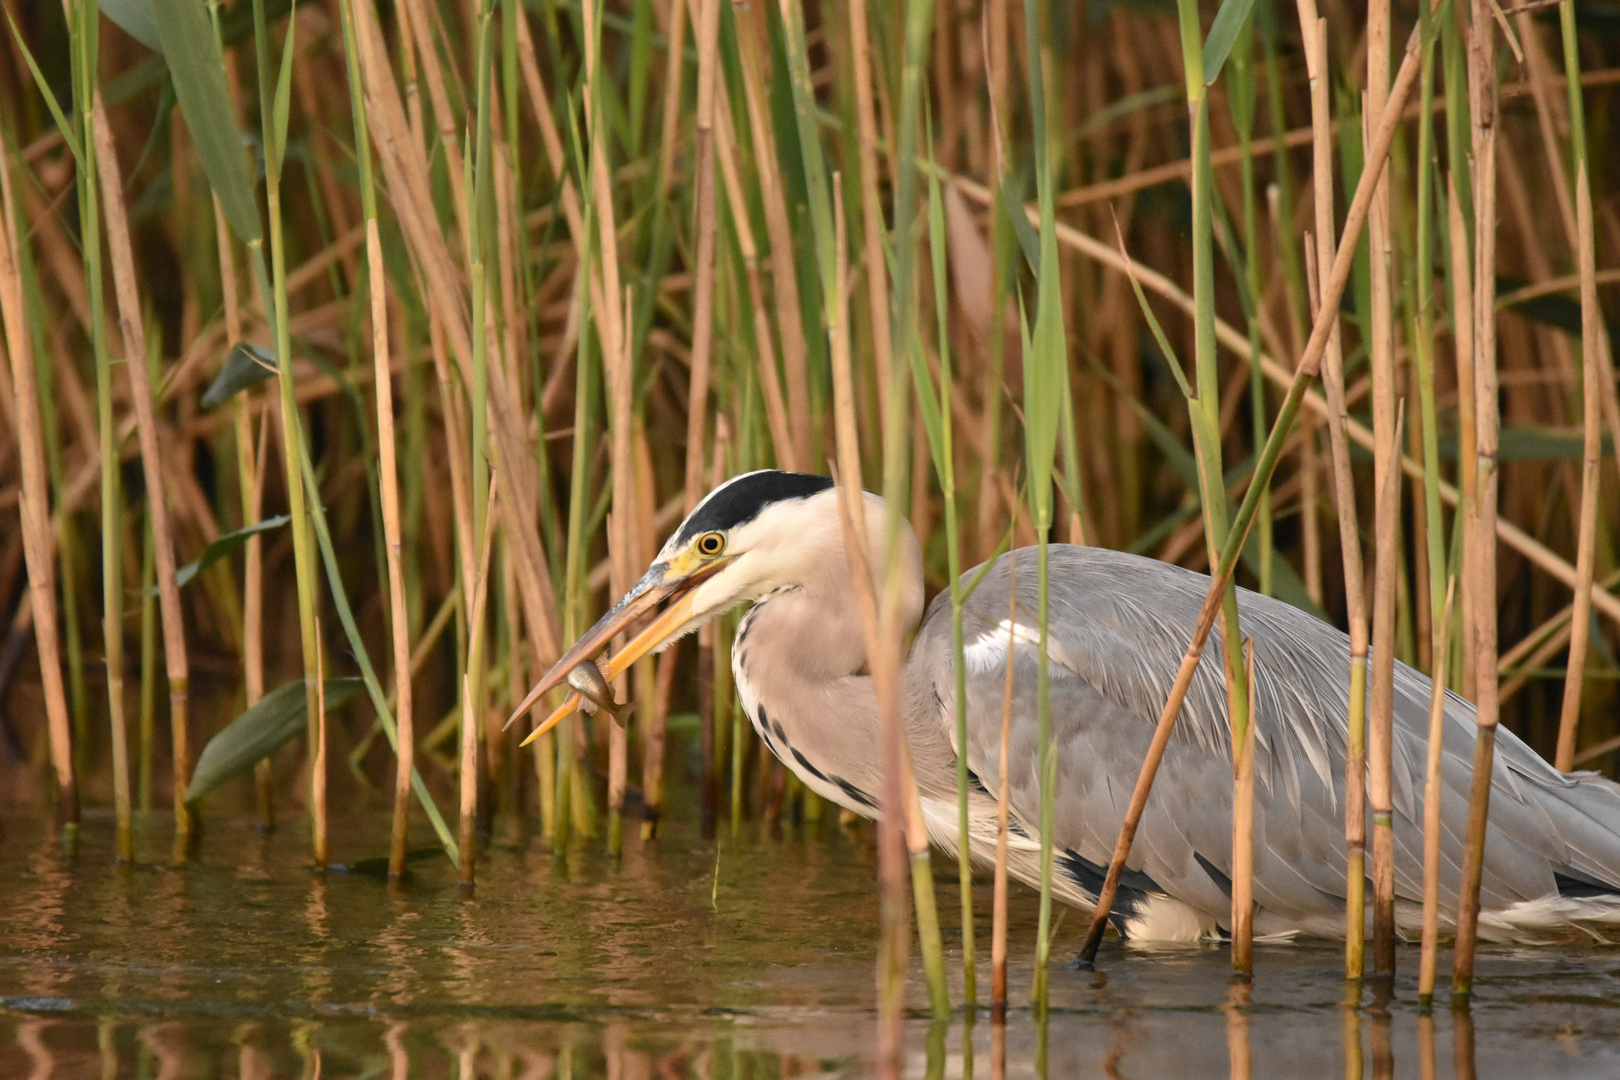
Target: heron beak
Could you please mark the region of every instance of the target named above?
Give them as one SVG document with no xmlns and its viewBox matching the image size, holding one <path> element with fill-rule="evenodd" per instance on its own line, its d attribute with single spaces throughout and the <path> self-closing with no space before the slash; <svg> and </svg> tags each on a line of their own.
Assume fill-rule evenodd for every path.
<svg viewBox="0 0 1620 1080">
<path fill-rule="evenodd" d="M 721 559 L 684 574 L 669 563 L 655 563 L 641 580 L 562 656 L 533 688 L 507 721 L 508 727 L 535 704 L 543 695 L 564 682 L 569 672 L 580 663 L 595 657 L 613 637 L 672 597 L 674 601 L 604 665 L 603 676 L 610 683 L 637 660 L 660 646 L 695 616 L 693 590 L 728 564 L 731 559 Z M 575 691 L 521 742 L 525 747 L 579 707 L 581 694 Z"/>
</svg>

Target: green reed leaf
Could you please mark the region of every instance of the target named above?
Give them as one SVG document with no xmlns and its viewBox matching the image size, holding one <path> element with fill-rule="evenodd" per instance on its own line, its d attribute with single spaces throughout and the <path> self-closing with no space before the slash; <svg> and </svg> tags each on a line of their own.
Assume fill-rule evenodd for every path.
<svg viewBox="0 0 1620 1080">
<path fill-rule="evenodd" d="M 57 128 L 77 162 L 82 166 L 83 158 L 74 127 L 69 122 L 47 80 L 43 74 L 18 27 L 8 11 L 7 18 L 14 40 L 21 50 L 25 61 Z"/>
<path fill-rule="evenodd" d="M 151 0 L 153 13 L 177 97 L 206 174 L 233 232 L 245 243 L 262 239 L 262 228 L 226 78 L 223 57 L 204 5 L 195 0 Z"/>
<path fill-rule="evenodd" d="M 385 877 L 390 873 L 390 860 L 388 855 L 365 857 L 346 864 L 329 864 L 326 869 L 328 873 L 337 873 L 362 876 Z M 407 864 L 435 858 L 443 853 L 440 847 L 419 847 L 408 850 L 404 857 Z"/>
<path fill-rule="evenodd" d="M 296 679 L 277 687 L 239 715 L 209 741 L 199 757 L 185 800 L 190 807 L 230 779 L 246 771 L 306 731 L 307 715 L 304 681 Z M 353 678 L 325 679 L 325 707 L 328 713 L 356 697 L 363 687 L 362 680 Z"/>
<path fill-rule="evenodd" d="M 161 53 L 162 46 L 152 8 L 152 0 L 99 0 L 99 10 L 127 33 L 150 48 Z"/>
<path fill-rule="evenodd" d="M 1006 215 L 1031 273 L 1038 273 L 1040 257 L 1040 241 L 1035 229 L 1029 222 L 1021 193 L 1013 186 L 1010 174 L 1000 185 L 1001 197 Z"/>
<path fill-rule="evenodd" d="M 942 477 L 945 473 L 948 456 L 944 425 L 948 418 L 942 416 L 940 392 L 928 367 L 920 337 L 914 334 L 909 336 L 913 346 L 909 349 L 917 404 L 923 421 L 932 459 Z M 949 344 L 945 323 L 946 312 L 945 273 L 945 233 L 943 203 L 937 170 L 930 170 L 928 176 L 928 224 L 936 307 L 939 320 L 940 380 L 947 385 L 951 377 L 948 352 Z M 932 140 L 930 136 L 929 153 L 932 162 Z"/>
<path fill-rule="evenodd" d="M 1253 9 L 1254 0 L 1223 0 L 1205 39 L 1202 52 L 1203 74 L 1206 85 L 1212 85 L 1218 77 Z"/>
<path fill-rule="evenodd" d="M 809 62 L 803 11 L 798 3 L 783 3 L 781 7 L 783 39 L 808 205 L 823 295 L 834 296 L 835 257 L 832 206 L 827 168 L 821 145 L 816 95 Z M 896 222 L 897 237 L 905 236 L 905 223 Z"/>
<path fill-rule="evenodd" d="M 1066 334 L 1063 319 L 1056 236 L 1054 176 L 1051 160 L 1043 83 L 1039 73 L 1039 21 L 1035 5 L 1026 0 L 1026 37 L 1031 66 L 1029 82 L 1039 217 L 1035 323 L 1025 331 L 1027 339 L 1024 356 L 1024 415 L 1031 510 L 1037 529 L 1049 527 L 1053 513 L 1052 472 L 1060 425 L 1062 400 L 1068 391 L 1068 366 Z M 1015 218 L 1023 215 L 1020 207 Z"/>
<path fill-rule="evenodd" d="M 273 101 L 273 146 L 265 148 L 270 166 L 279 177 L 285 154 L 290 107 L 290 93 L 291 75 L 295 51 L 297 19 L 295 7 L 293 16 L 289 19 Z"/>
<path fill-rule="evenodd" d="M 920 338 L 913 336 L 909 352 L 916 394 L 916 403 L 925 428 L 932 458 L 937 468 L 943 468 L 945 453 L 942 416 L 937 393 Z"/>
<path fill-rule="evenodd" d="M 213 409 L 244 389 L 275 376 L 278 370 L 275 354 L 270 350 L 258 345 L 242 342 L 236 344 L 229 352 L 218 374 L 203 394 L 200 404 L 205 409 Z"/>
<path fill-rule="evenodd" d="M 283 526 L 291 520 L 289 515 L 276 515 L 223 535 L 208 545 L 199 558 L 179 568 L 176 577 L 177 585 L 182 588 L 208 567 L 229 556 L 242 547 L 253 537 Z M 158 589 L 154 588 L 149 592 L 155 595 Z"/>
</svg>

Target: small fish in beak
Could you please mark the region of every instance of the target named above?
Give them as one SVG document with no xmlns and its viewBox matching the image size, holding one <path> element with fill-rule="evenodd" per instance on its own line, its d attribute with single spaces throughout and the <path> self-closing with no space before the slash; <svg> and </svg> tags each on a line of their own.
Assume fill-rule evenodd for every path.
<svg viewBox="0 0 1620 1080">
<path fill-rule="evenodd" d="M 567 674 L 566 681 L 580 696 L 580 707 L 588 713 L 602 712 L 608 715 L 619 727 L 623 728 L 634 709 L 632 704 L 618 704 L 612 688 L 607 682 L 596 662 L 587 659 L 574 666 Z"/>
<path fill-rule="evenodd" d="M 693 591 L 730 562 L 722 558 L 693 568 L 673 568 L 665 562 L 655 563 L 643 578 L 573 645 L 533 687 L 506 723 L 509 727 L 547 693 L 567 680 L 573 691 L 545 720 L 533 729 L 520 745 L 526 746 L 577 709 L 586 696 L 575 678 L 590 680 L 590 673 L 579 675 L 580 669 L 588 664 L 601 685 L 625 672 L 635 660 L 664 644 L 693 618 Z M 651 616 L 651 621 L 607 661 L 605 677 L 595 660 L 615 635 L 625 631 L 638 619 Z M 653 615 L 659 603 L 673 601 L 660 613 Z M 612 703 L 612 694 L 608 693 L 605 700 Z"/>
</svg>

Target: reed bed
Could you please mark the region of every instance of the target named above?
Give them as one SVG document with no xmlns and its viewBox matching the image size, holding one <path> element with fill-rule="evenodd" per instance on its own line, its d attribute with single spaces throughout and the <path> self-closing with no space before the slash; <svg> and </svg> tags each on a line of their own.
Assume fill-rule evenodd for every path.
<svg viewBox="0 0 1620 1080">
<path fill-rule="evenodd" d="M 1390 673 L 1399 658 L 1480 703 L 1479 775 L 1502 722 L 1559 764 L 1609 768 L 1620 743 L 1615 450 L 1620 414 L 1609 336 L 1620 226 L 1610 125 L 1620 76 L 1620 20 L 1573 3 L 1345 3 L 1329 0 L 1097 5 L 961 0 L 871 6 L 686 0 L 525 4 L 515 0 L 272 0 L 7 3 L 7 46 L 0 50 L 0 304 L 8 363 L 0 387 L 0 508 L 19 523 L 0 532 L 0 588 L 11 630 L 0 665 L 0 810 L 52 801 L 69 845 L 83 805 L 112 804 L 126 861 L 137 800 L 171 791 L 177 858 L 194 850 L 201 813 L 308 814 L 314 863 L 326 864 L 325 814 L 392 806 L 388 875 L 405 876 L 414 821 L 474 884 L 477 849 L 498 829 L 536 832 L 554 851 L 651 841 L 690 759 L 704 827 L 828 830 L 836 815 L 762 749 L 732 698 L 727 620 L 619 677 L 632 725 L 570 719 L 525 751 L 500 725 L 531 683 L 638 576 L 672 527 L 718 479 L 763 466 L 838 472 L 856 565 L 893 565 L 902 514 L 919 534 L 931 590 L 949 589 L 958 649 L 964 572 L 1010 545 L 1038 545 L 1044 635 L 1049 542 L 1125 548 L 1215 573 L 1179 688 L 1216 631 L 1228 682 L 1234 773 L 1233 969 L 1248 978 L 1254 731 L 1250 666 L 1233 585 L 1258 588 L 1347 628 L 1351 637 L 1346 869 L 1352 927 L 1372 881 L 1373 974 L 1395 970 Z M 886 1015 L 894 1019 L 914 924 L 936 1014 L 950 1011 L 932 870 L 900 729 L 898 594 L 861 573 L 856 593 L 886 724 L 890 816 L 880 834 Z M 1452 989 L 1467 996 L 1488 785 L 1476 784 Z M 970 866 L 958 864 L 966 1001 L 978 1004 Z M 996 876 L 990 1003 L 1006 1005 L 1005 875 Z M 1034 999 L 1042 1009 L 1053 937 L 1046 827 Z M 1040 653 L 1041 824 L 1050 826 L 1056 777 Z M 887 497 L 883 534 L 864 535 L 859 484 Z M 1426 894 L 1423 993 L 1433 993 L 1438 919 Z M 1364 974 L 1363 935 L 1349 934 L 1346 976 Z M 1162 754 L 1181 702 L 1173 692 L 1153 743 Z M 1151 751 L 1132 802 L 1139 818 L 1157 762 Z M 1103 908 L 1130 846 L 1133 817 L 1120 837 Z M 881 1050 L 898 1070 L 897 1019 Z"/>
</svg>

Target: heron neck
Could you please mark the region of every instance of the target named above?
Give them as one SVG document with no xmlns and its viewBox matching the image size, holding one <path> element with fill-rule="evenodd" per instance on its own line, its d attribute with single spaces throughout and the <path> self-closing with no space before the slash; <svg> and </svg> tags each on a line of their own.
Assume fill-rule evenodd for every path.
<svg viewBox="0 0 1620 1080">
<path fill-rule="evenodd" d="M 854 596 L 808 585 L 782 588 L 760 599 L 745 615 L 732 648 L 733 668 L 744 710 L 771 751 L 817 793 L 864 816 L 877 816 L 883 788 L 882 724 L 872 678 L 866 672 L 864 639 Z M 914 769 L 924 794 L 953 777 L 954 757 L 940 722 L 931 689 L 918 685 L 909 663 L 902 673 L 902 712 Z"/>
<path fill-rule="evenodd" d="M 836 598 L 810 584 L 779 589 L 759 599 L 742 619 L 732 650 L 733 669 L 742 706 L 765 744 L 815 792 L 858 813 L 875 817 L 882 787 L 877 745 L 877 705 L 871 678 L 862 672 L 865 662 L 864 638 L 852 597 Z"/>
</svg>

